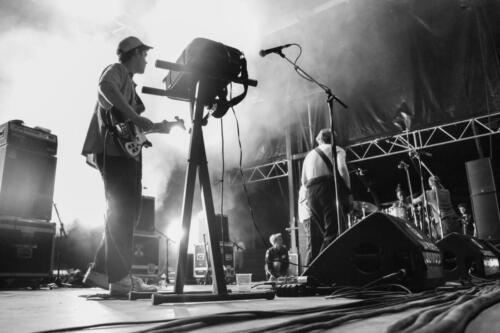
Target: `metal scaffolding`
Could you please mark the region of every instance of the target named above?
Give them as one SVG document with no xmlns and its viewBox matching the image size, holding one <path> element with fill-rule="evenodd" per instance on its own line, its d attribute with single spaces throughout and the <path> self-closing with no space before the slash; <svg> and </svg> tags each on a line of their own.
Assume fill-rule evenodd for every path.
<svg viewBox="0 0 500 333">
<path fill-rule="evenodd" d="M 376 139 L 354 144 L 346 147 L 347 158 L 348 164 L 354 163 L 386 156 L 409 152 L 409 151 L 423 149 L 492 135 L 500 133 L 500 112 L 492 114 L 479 116 L 472 118 L 417 130 L 404 132 L 388 137 Z M 248 168 L 243 170 L 244 178 L 246 183 L 250 183 L 279 178 L 288 176 L 288 159 L 280 159 L 276 161 Z M 307 153 L 299 153 L 292 156 L 291 160 L 300 160 L 304 158 Z M 231 177 L 231 183 L 241 182 L 241 175 L 239 178 Z"/>
<path fill-rule="evenodd" d="M 422 129 L 400 133 L 390 137 L 377 139 L 363 142 L 348 146 L 346 150 L 348 163 L 353 163 L 386 156 L 422 149 L 473 139 L 496 134 L 500 132 L 500 112 L 488 115 L 484 115 L 468 119 Z"/>
</svg>

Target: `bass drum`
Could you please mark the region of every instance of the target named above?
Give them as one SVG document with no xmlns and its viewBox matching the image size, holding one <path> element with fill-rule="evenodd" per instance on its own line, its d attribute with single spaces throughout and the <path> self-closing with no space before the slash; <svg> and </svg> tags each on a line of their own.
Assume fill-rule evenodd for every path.
<svg viewBox="0 0 500 333">
<path fill-rule="evenodd" d="M 407 210 L 403 207 L 390 207 L 388 210 L 388 214 L 405 220 L 408 220 Z"/>
</svg>

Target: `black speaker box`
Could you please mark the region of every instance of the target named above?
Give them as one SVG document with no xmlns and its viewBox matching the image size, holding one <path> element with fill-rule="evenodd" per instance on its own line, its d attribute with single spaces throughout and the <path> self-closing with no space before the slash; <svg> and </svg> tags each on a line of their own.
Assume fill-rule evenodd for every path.
<svg viewBox="0 0 500 333">
<path fill-rule="evenodd" d="M 220 230 L 219 240 L 225 242 L 229 242 L 230 240 L 229 231 L 228 216 L 226 215 L 216 214 L 215 217 L 215 221 L 218 225 Z"/>
<path fill-rule="evenodd" d="M 56 157 L 46 154 L 20 148 L 14 145 L 7 144 L 0 147 L 0 216 L 42 220 L 50 221 L 52 213 L 52 207 L 56 165 Z"/>
<path fill-rule="evenodd" d="M 159 236 L 153 232 L 145 232 L 135 231 L 133 239 L 133 248 L 132 269 L 132 273 L 142 276 L 155 276 L 158 274 L 159 264 Z"/>
<path fill-rule="evenodd" d="M 150 196 L 142 196 L 142 200 L 141 211 L 136 227 L 136 231 L 149 231 L 151 232 L 155 230 L 155 198 Z"/>
<path fill-rule="evenodd" d="M 415 291 L 434 288 L 442 284 L 444 280 L 441 262 L 441 255 L 437 246 L 418 230 L 414 228 L 404 220 L 380 212 L 376 212 L 369 215 L 342 234 L 317 256 L 303 275 L 312 277 L 321 283 L 329 285 L 363 286 L 384 276 L 404 269 L 405 275 L 398 282 Z"/>
<path fill-rule="evenodd" d="M 55 227 L 55 223 L 41 222 L 31 222 L 11 220 L 0 220 L 0 277 L 47 277 L 51 276 L 52 272 L 54 245 Z"/>
<path fill-rule="evenodd" d="M 497 198 L 495 182 L 492 171 L 491 162 L 489 158 L 482 159 L 466 162 L 466 168 L 473 213 L 474 220 L 477 228 L 478 238 L 490 240 L 493 239 L 500 239 L 500 215 Z"/>
<path fill-rule="evenodd" d="M 457 233 L 451 233 L 436 243 L 436 244 L 441 251 L 443 256 L 443 268 L 445 277 L 447 281 L 466 279 L 470 278 L 470 274 L 480 277 L 486 278 L 494 276 L 499 273 L 499 259 L 489 248 L 483 241 L 464 235 Z"/>
</svg>

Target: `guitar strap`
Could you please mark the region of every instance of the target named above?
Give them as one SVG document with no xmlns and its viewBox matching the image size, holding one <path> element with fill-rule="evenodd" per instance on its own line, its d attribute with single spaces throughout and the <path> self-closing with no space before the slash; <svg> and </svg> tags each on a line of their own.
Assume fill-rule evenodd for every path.
<svg viewBox="0 0 500 333">
<path fill-rule="evenodd" d="M 347 186 L 344 180 L 340 175 L 337 168 L 337 170 L 335 170 L 336 174 L 338 189 L 339 196 L 344 195 L 348 195 L 350 194 L 350 190 Z M 326 165 L 331 174 L 333 175 L 333 164 L 332 162 L 324 152 L 319 147 L 315 147 L 314 150 L 322 159 Z"/>
<path fill-rule="evenodd" d="M 342 212 L 348 207 L 343 207 L 343 203 L 346 201 L 341 198 L 347 198 L 351 193 L 351 191 L 341 176 L 338 170 L 335 170 L 336 174 L 338 194 L 339 198 L 336 199 L 339 204 L 340 211 Z M 318 146 L 314 150 L 322 159 L 326 165 L 332 175 L 334 171 L 333 168 L 333 164 L 331 160 L 327 156 Z M 343 212 L 342 214 L 340 214 L 341 222 L 345 231 L 346 228 L 346 217 Z M 322 232 L 325 237 L 324 231 L 316 219 L 314 219 Z M 338 230 L 339 235 L 341 232 L 341 230 Z"/>
</svg>

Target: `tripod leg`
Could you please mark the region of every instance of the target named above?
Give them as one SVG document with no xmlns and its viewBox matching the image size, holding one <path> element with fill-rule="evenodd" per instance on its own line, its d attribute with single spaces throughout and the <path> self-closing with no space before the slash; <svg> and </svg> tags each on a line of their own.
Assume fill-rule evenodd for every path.
<svg viewBox="0 0 500 333">
<path fill-rule="evenodd" d="M 223 268 L 220 245 L 219 232 L 217 232 L 219 228 L 216 220 L 214 208 L 208 169 L 203 138 L 201 136 L 200 143 L 201 161 L 199 169 L 199 180 L 202 192 L 203 205 L 206 215 L 208 227 L 209 242 L 211 249 L 212 275 L 213 293 L 221 295 L 227 294 L 227 290 Z"/>
<path fill-rule="evenodd" d="M 190 141 L 188 164 L 185 181 L 182 211 L 182 226 L 183 234 L 182 234 L 179 246 L 179 252 L 176 275 L 176 281 L 174 291 L 178 294 L 182 294 L 185 280 L 185 274 L 187 266 L 187 255 L 189 235 L 191 222 L 193 201 L 197 169 L 200 162 L 200 142 L 203 144 L 202 138 L 201 117 L 204 107 L 202 103 L 196 103 L 195 106 L 192 102 L 191 109 L 194 106 L 195 115 Z"/>
</svg>

